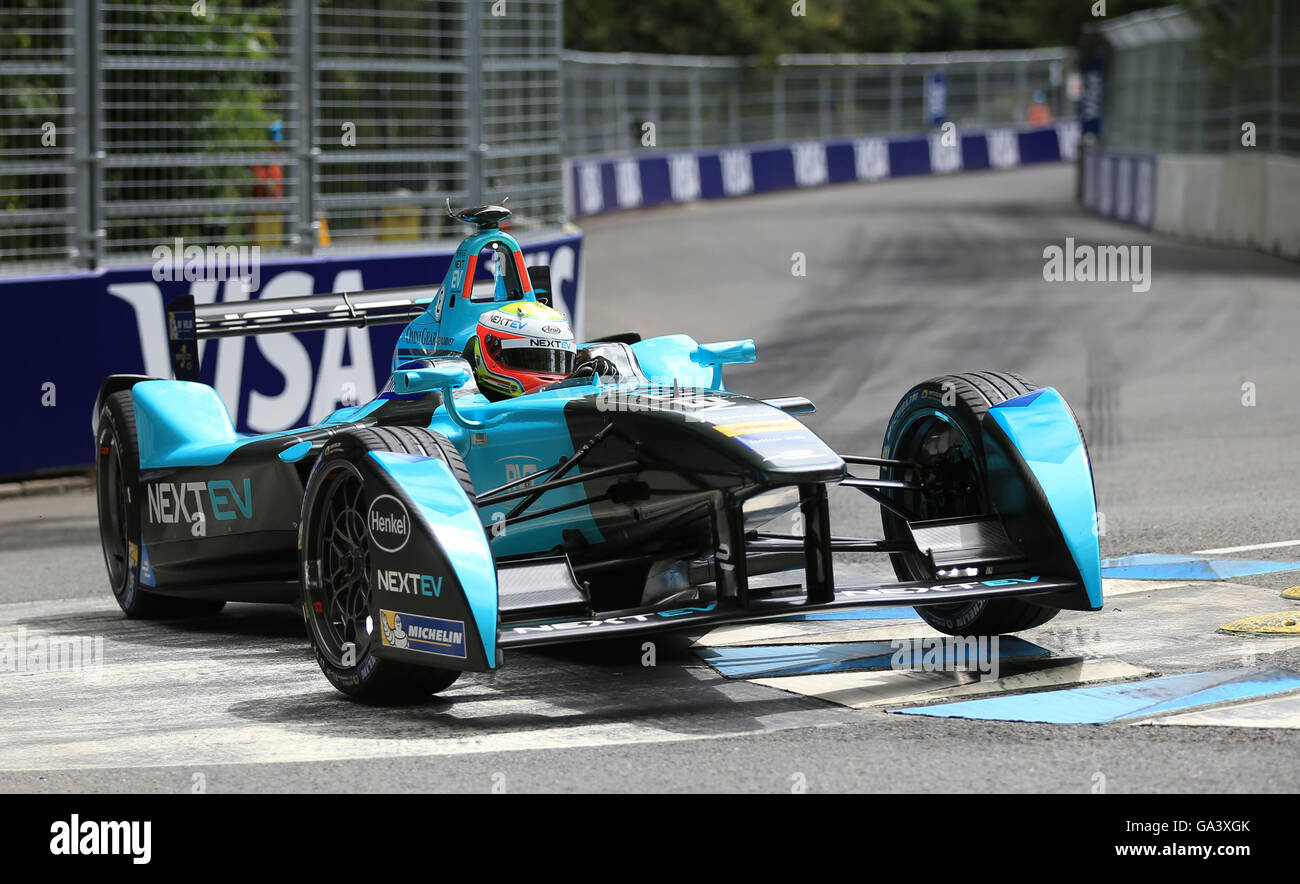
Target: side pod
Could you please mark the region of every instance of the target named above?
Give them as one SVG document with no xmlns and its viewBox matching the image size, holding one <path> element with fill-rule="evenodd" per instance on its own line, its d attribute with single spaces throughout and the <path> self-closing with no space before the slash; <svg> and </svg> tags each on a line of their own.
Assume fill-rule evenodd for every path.
<svg viewBox="0 0 1300 884">
<path fill-rule="evenodd" d="M 1078 581 L 1084 589 L 1041 598 L 1044 603 L 1071 610 L 1100 610 L 1102 597 L 1096 498 L 1089 455 L 1074 415 L 1057 390 L 1048 387 L 1011 399 L 989 409 L 982 420 L 992 502 L 1012 539 L 1028 552 L 1034 569 L 1044 574 Z"/>
<path fill-rule="evenodd" d="M 454 670 L 485 671 L 498 666 L 498 585 L 494 559 L 476 507 L 444 460 L 397 453 L 371 452 L 366 487 L 375 489 L 365 515 L 371 542 L 369 609 L 376 639 L 373 646 L 378 657 Z"/>
</svg>

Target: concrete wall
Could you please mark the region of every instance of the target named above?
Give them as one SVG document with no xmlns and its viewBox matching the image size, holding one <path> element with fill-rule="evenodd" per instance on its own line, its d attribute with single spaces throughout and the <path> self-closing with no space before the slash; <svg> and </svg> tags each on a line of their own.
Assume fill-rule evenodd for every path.
<svg viewBox="0 0 1300 884">
<path fill-rule="evenodd" d="M 1161 233 L 1225 245 L 1249 247 L 1300 261 L 1300 159 L 1262 152 L 1225 155 L 1142 155 L 1087 149 L 1081 165 L 1083 204 L 1100 215 L 1150 227 Z M 1149 225 L 1116 211 L 1121 201 L 1107 196 L 1130 187 L 1134 188 L 1133 204 L 1152 201 L 1155 209 Z M 1130 178 L 1119 171 L 1130 164 L 1154 163 L 1156 172 L 1149 185 L 1139 176 Z M 1148 185 L 1155 193 L 1145 192 Z"/>
</svg>

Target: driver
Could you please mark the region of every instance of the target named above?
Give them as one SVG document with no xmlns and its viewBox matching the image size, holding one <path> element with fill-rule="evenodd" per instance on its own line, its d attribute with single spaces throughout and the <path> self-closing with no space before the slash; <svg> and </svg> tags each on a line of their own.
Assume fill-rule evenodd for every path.
<svg viewBox="0 0 1300 884">
<path fill-rule="evenodd" d="M 473 337 L 469 340 L 469 357 L 480 392 L 495 401 L 523 394 L 566 378 L 573 372 L 577 347 L 572 330 L 564 315 L 551 307 L 532 301 L 517 301 L 483 313 L 480 317 Z"/>
<path fill-rule="evenodd" d="M 593 356 L 585 350 L 578 351 L 570 325 L 562 313 L 546 305 L 530 301 L 516 301 L 480 315 L 474 336 L 469 340 L 466 357 L 471 362 L 480 392 L 493 401 L 514 397 L 569 378 L 597 374 L 611 376 L 618 374 L 615 368 L 604 356 Z"/>
</svg>

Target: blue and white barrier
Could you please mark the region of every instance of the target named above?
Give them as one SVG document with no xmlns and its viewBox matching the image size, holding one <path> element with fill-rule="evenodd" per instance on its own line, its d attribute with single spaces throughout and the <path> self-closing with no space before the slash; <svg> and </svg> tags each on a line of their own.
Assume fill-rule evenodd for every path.
<svg viewBox="0 0 1300 884">
<path fill-rule="evenodd" d="M 192 293 L 200 304 L 246 297 L 239 281 L 156 281 L 151 267 L 130 267 L 42 277 L 0 279 L 0 305 L 6 328 L 0 354 L 0 376 L 5 377 L 7 422 L 0 439 L 0 477 L 87 466 L 93 462 L 92 409 L 101 381 L 109 373 L 137 373 L 170 378 L 164 305 L 176 296 Z M 401 325 L 200 341 L 202 379 L 217 388 L 241 432 L 272 432 L 316 422 L 344 404 L 370 400 L 388 378 L 392 351 Z M 450 264 L 453 249 L 417 253 L 270 259 L 260 262 L 260 286 L 250 297 L 263 299 L 329 292 L 439 284 Z M 557 305 L 581 326 L 582 236 L 575 233 L 522 243 L 527 264 L 550 264 Z"/>
<path fill-rule="evenodd" d="M 1090 210 L 1104 217 L 1150 229 L 1154 225 L 1156 192 L 1156 157 L 1152 154 L 1105 151 L 1092 149 L 1085 152 L 1082 165 L 1083 185 L 1083 203 Z"/>
<path fill-rule="evenodd" d="M 1089 147 L 1081 163 L 1083 205 L 1100 216 L 1194 241 L 1251 248 L 1300 261 L 1300 203 L 1294 196 L 1300 189 L 1300 158 L 1253 151 L 1240 151 L 1229 154 L 1140 154 Z"/>
<path fill-rule="evenodd" d="M 649 151 L 621 156 L 580 158 L 565 162 L 569 217 L 582 217 L 613 211 L 858 181 L 872 181 L 905 176 L 998 168 L 1075 159 L 1079 138 L 1079 124 L 1074 120 L 1039 128 L 1007 128 L 955 133 L 955 138 L 945 139 L 940 129 L 926 136 L 885 136 L 821 140 L 679 152 Z"/>
</svg>

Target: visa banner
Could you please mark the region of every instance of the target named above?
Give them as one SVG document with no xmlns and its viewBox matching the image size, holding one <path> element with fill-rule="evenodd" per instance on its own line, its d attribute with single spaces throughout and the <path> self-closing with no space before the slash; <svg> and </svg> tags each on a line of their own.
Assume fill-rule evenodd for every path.
<svg viewBox="0 0 1300 884">
<path fill-rule="evenodd" d="M 201 304 L 247 299 L 262 300 L 334 292 L 440 285 L 455 249 L 415 253 L 266 259 L 260 263 L 252 292 L 238 278 L 185 280 L 145 265 L 27 278 L 0 278 L 0 304 L 5 320 L 0 369 L 8 384 L 6 431 L 0 435 L 0 478 L 92 465 L 91 411 L 102 379 L 109 374 L 132 373 L 171 378 L 165 307 L 172 298 L 189 293 Z M 201 380 L 215 386 L 241 433 L 268 433 L 316 423 L 341 406 L 369 401 L 388 379 L 393 348 L 403 326 L 395 325 L 200 341 Z M 566 313 L 581 335 L 582 235 L 574 232 L 522 243 L 526 265 L 550 265 L 556 307 Z M 482 261 L 478 275 L 489 281 L 491 261 Z"/>
</svg>

